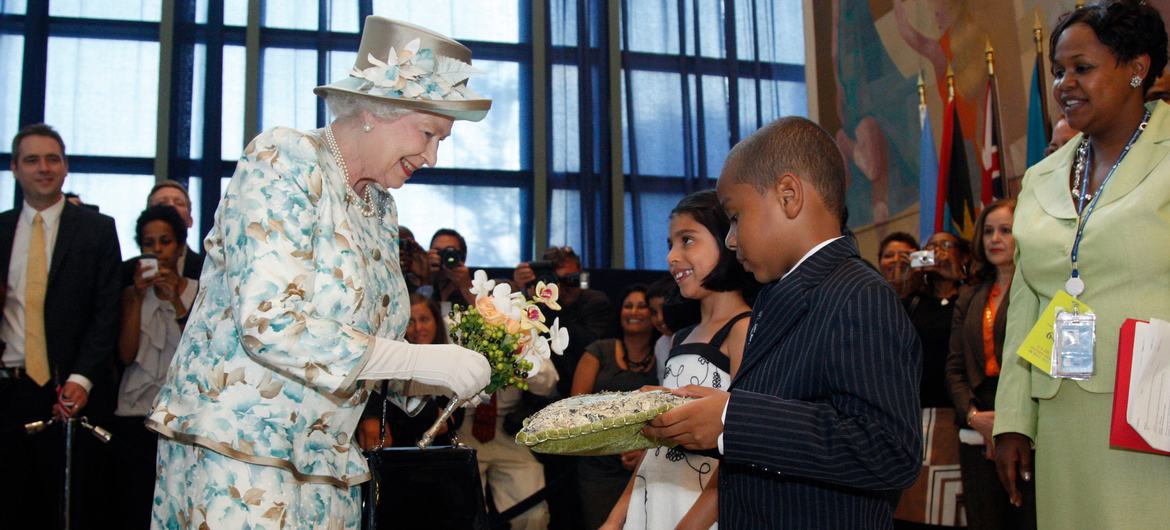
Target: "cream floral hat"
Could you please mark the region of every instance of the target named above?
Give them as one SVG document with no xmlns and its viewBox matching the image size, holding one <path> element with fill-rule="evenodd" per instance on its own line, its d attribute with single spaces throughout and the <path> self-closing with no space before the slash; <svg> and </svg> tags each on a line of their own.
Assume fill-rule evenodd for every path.
<svg viewBox="0 0 1170 530">
<path fill-rule="evenodd" d="M 476 93 L 467 86 L 467 80 L 472 75 L 482 73 L 471 65 L 471 51 L 458 42 L 428 29 L 404 22 L 377 16 L 367 16 L 355 64 L 348 77 L 314 89 L 314 93 L 323 97 L 331 92 L 353 94 L 410 109 L 449 116 L 457 120 L 480 121 L 485 117 L 492 104 L 491 100 Z"/>
</svg>

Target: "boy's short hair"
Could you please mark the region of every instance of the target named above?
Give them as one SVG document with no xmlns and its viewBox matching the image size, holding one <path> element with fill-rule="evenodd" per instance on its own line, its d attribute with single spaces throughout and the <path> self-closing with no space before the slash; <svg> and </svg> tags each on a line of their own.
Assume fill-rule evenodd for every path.
<svg viewBox="0 0 1170 530">
<path fill-rule="evenodd" d="M 845 200 L 846 170 L 842 154 L 832 136 L 820 126 L 805 118 L 790 115 L 770 123 L 735 146 L 728 155 L 723 171 L 731 176 L 734 183 L 751 184 L 762 194 L 784 173 L 791 173 L 812 184 L 820 196 L 827 209 L 844 224 L 846 217 Z"/>
</svg>

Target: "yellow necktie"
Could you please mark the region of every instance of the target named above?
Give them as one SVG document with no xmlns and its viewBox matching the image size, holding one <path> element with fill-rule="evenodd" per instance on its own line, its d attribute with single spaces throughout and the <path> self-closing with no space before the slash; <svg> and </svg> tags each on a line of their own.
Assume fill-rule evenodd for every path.
<svg viewBox="0 0 1170 530">
<path fill-rule="evenodd" d="M 44 222 L 41 214 L 37 213 L 34 217 L 30 236 L 26 278 L 25 307 L 25 368 L 30 378 L 38 385 L 43 386 L 50 380 L 44 322 L 44 304 L 47 288 L 47 264 L 45 248 L 45 235 Z"/>
</svg>

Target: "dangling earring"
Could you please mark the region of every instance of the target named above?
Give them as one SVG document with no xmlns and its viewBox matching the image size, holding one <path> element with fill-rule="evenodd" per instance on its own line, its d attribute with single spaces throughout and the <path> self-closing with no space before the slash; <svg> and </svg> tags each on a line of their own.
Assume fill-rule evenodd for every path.
<svg viewBox="0 0 1170 530">
<path fill-rule="evenodd" d="M 363 122 L 363 130 L 365 133 L 369 133 L 373 129 L 373 125 L 367 122 Z"/>
<path fill-rule="evenodd" d="M 1131 88 L 1137 88 L 1141 85 L 1143 80 L 1139 75 L 1135 74 L 1131 79 L 1129 85 L 1130 83 Z"/>
</svg>

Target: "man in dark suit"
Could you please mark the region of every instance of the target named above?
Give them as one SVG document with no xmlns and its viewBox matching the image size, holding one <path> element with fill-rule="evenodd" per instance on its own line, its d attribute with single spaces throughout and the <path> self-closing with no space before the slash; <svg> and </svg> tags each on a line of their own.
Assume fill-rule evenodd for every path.
<svg viewBox="0 0 1170 530">
<path fill-rule="evenodd" d="M 40 124 L 22 128 L 13 140 L 11 169 L 24 194 L 23 206 L 0 214 L 0 278 L 4 278 L 3 320 L 0 324 L 0 337 L 5 345 L 0 361 L 0 507 L 6 528 L 56 528 L 59 522 L 64 447 L 61 427 L 55 426 L 32 436 L 23 433 L 25 423 L 56 417 L 76 416 L 84 412 L 95 387 L 112 394 L 111 370 L 119 321 L 119 247 L 113 218 L 67 203 L 61 189 L 68 169 L 63 140 L 50 126 Z M 88 455 L 75 454 L 75 465 L 84 466 Z M 79 449 L 93 440 L 86 436 L 78 438 Z"/>
<path fill-rule="evenodd" d="M 147 208 L 162 204 L 170 206 L 177 210 L 186 223 L 189 230 L 193 225 L 193 219 L 191 215 L 191 201 L 186 187 L 178 181 L 167 179 L 159 182 L 151 189 L 147 199 Z M 198 280 L 201 274 L 204 260 L 204 256 L 184 243 L 184 249 L 179 259 L 179 268 L 183 277 Z M 138 266 L 139 255 L 125 261 L 122 266 L 121 275 L 122 287 L 133 285 L 133 278 Z"/>
<path fill-rule="evenodd" d="M 889 529 L 900 490 L 913 483 L 922 460 L 918 393 L 921 346 L 897 296 L 880 275 L 860 259 L 853 237 L 843 235 L 845 172 L 842 158 L 829 133 L 807 119 L 791 117 L 770 124 L 736 146 L 729 155 L 718 182 L 719 197 L 733 223 L 726 244 L 765 287 L 757 299 L 743 361 L 727 391 L 691 386 L 682 392 L 698 399 L 657 417 L 643 432 L 697 450 L 719 449 L 719 526 L 725 529 L 802 528 Z"/>
</svg>

